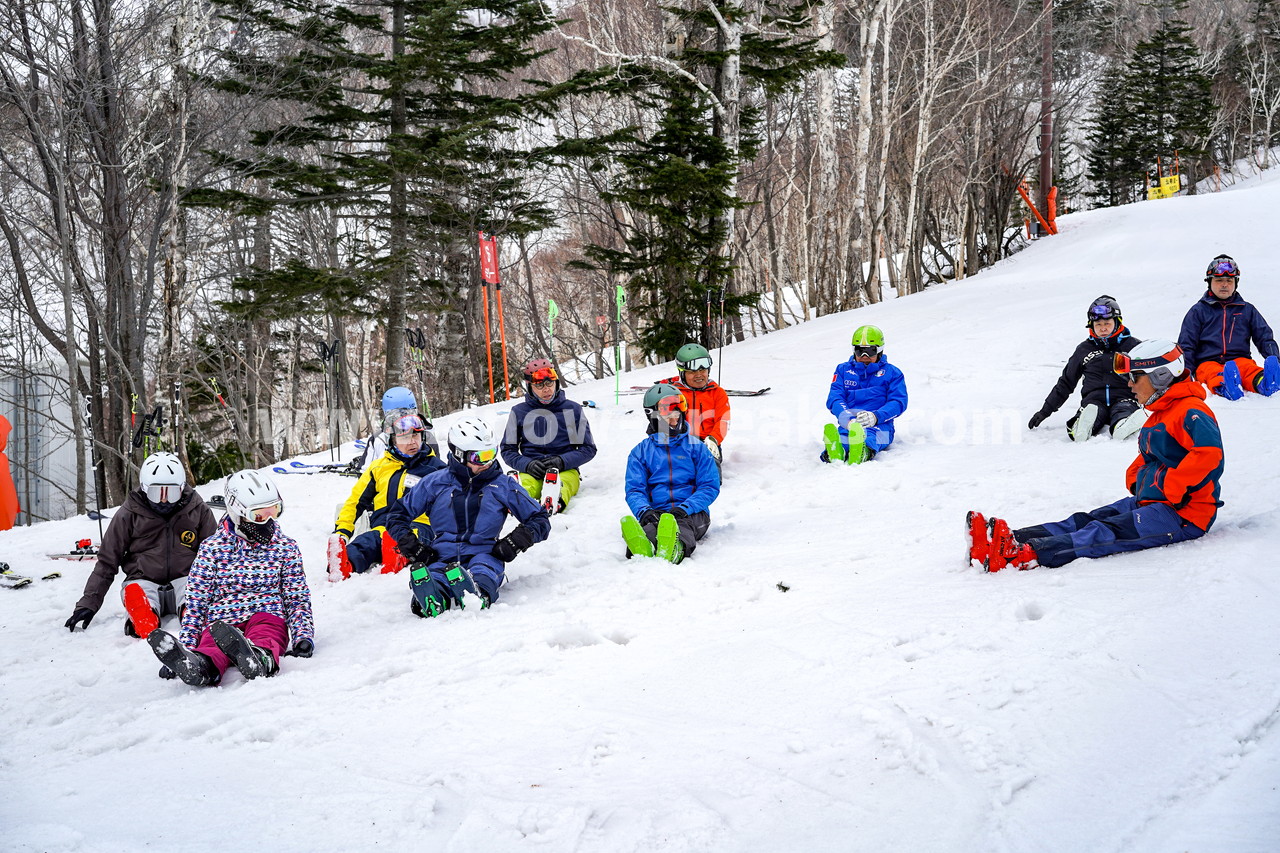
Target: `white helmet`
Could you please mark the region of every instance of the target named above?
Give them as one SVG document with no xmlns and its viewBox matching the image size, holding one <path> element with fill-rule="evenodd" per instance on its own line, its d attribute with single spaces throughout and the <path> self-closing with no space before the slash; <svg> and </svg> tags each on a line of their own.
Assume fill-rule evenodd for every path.
<svg viewBox="0 0 1280 853">
<path fill-rule="evenodd" d="M 456 423 L 450 428 L 447 438 L 447 442 L 451 458 L 463 463 L 489 465 L 497 458 L 498 439 L 483 418 L 476 416 L 471 416 Z"/>
<path fill-rule="evenodd" d="M 155 503 L 175 503 L 180 499 L 186 483 L 185 471 L 180 460 L 175 454 L 168 452 L 157 452 L 147 457 L 142 464 L 140 472 L 140 484 L 150 500 Z"/>
<path fill-rule="evenodd" d="M 1118 373 L 1147 374 L 1151 380 L 1156 392 L 1147 402 L 1153 401 L 1163 394 L 1176 381 L 1182 377 L 1185 371 L 1185 361 L 1182 350 L 1173 342 L 1166 340 L 1149 340 L 1136 345 L 1127 353 L 1116 353 L 1116 368 L 1127 367 L 1125 370 L 1116 369 Z"/>
<path fill-rule="evenodd" d="M 281 515 L 283 511 L 283 502 L 276 486 L 270 479 L 254 470 L 243 470 L 230 476 L 226 482 L 225 493 L 225 501 L 228 514 L 238 527 L 243 521 L 252 524 L 263 524 Z"/>
</svg>

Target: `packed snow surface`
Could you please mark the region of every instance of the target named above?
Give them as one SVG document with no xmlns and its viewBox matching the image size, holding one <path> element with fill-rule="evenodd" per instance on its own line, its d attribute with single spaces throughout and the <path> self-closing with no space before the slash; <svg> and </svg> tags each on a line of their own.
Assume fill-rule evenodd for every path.
<svg viewBox="0 0 1280 853">
<path fill-rule="evenodd" d="M 553 519 L 551 539 L 513 561 L 498 605 L 422 620 L 411 615 L 405 575 L 365 575 L 337 585 L 324 581 L 325 536 L 353 480 L 330 474 L 280 476 L 285 530 L 303 547 L 318 628 L 313 659 L 285 658 L 280 676 L 201 690 L 160 679 L 147 644 L 123 636 L 118 583 L 87 632 L 63 628 L 93 563 L 53 563 L 44 556 L 99 531 L 86 517 L 0 533 L 0 557 L 27 575 L 62 568 L 65 578 L 0 593 L 0 849 L 7 851 L 661 851 L 1280 851 L 1280 492 L 1279 399 L 1214 400 L 1227 454 L 1221 515 L 1209 536 L 1187 544 L 1049 569 L 988 575 L 968 566 L 961 538 L 966 509 L 980 509 L 1022 527 L 1120 499 L 1135 441 L 1070 444 L 1063 428 L 1077 397 L 1033 433 L 1025 428 L 1083 335 L 1085 308 L 1100 293 L 1115 295 L 1138 338 L 1174 338 L 1213 255 L 1230 252 L 1242 266 L 1241 294 L 1280 324 L 1280 244 L 1274 226 L 1280 183 L 1256 179 L 1231 191 L 1065 216 L 1061 233 L 967 280 L 802 325 L 715 352 L 726 388 L 773 388 L 762 398 L 734 398 L 724 483 L 707 540 L 680 566 L 624 557 L 618 530 L 626 453 L 645 433 L 637 396 L 613 397 L 613 380 L 573 386 L 569 397 L 599 403 L 589 414 L 600 450 L 570 511 Z M 817 459 L 832 367 L 849 356 L 851 330 L 866 322 L 883 327 L 889 359 L 905 371 L 911 400 L 893 448 L 863 467 L 823 466 Z M 623 388 L 672 375 L 669 365 L 622 376 Z M 478 409 L 501 426 L 510 402 Z"/>
</svg>

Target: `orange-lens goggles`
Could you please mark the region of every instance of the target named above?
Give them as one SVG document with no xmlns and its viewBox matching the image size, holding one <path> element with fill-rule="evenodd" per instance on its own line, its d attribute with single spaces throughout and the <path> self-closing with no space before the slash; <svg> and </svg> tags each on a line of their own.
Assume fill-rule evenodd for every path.
<svg viewBox="0 0 1280 853">
<path fill-rule="evenodd" d="M 687 412 L 687 403 L 683 396 L 671 396 L 658 400 L 656 408 L 659 415 L 665 418 L 677 411 L 683 412 Z"/>
<path fill-rule="evenodd" d="M 550 368 L 539 368 L 530 375 L 532 381 L 539 383 L 549 381 L 557 381 L 558 377 L 554 369 Z"/>
<path fill-rule="evenodd" d="M 495 447 L 490 449 L 468 451 L 466 455 L 466 460 L 469 464 L 476 465 L 489 465 L 496 459 L 498 450 Z"/>
<path fill-rule="evenodd" d="M 266 506 L 250 509 L 248 513 L 250 520 L 256 523 L 263 523 L 267 521 L 278 517 L 282 511 L 282 506 L 279 503 Z"/>
<path fill-rule="evenodd" d="M 1128 379 L 1132 368 L 1132 361 L 1127 353 L 1116 352 L 1113 356 L 1113 372 Z"/>
</svg>

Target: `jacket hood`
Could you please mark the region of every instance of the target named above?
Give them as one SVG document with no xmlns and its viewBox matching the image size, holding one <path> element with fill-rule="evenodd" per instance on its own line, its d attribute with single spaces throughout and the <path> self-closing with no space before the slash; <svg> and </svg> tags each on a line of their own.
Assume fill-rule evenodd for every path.
<svg viewBox="0 0 1280 853">
<path fill-rule="evenodd" d="M 1172 406 L 1176 401 L 1190 397 L 1197 398 L 1202 401 L 1207 400 L 1207 393 L 1205 387 L 1194 379 L 1189 372 L 1183 378 L 1176 381 L 1161 395 L 1144 408 L 1153 412 Z"/>
<path fill-rule="evenodd" d="M 682 430 L 675 434 L 671 434 L 663 432 L 653 432 L 649 433 L 648 438 L 656 444 L 663 445 L 668 445 L 674 447 L 678 446 L 689 439 L 687 419 L 682 422 Z"/>
</svg>

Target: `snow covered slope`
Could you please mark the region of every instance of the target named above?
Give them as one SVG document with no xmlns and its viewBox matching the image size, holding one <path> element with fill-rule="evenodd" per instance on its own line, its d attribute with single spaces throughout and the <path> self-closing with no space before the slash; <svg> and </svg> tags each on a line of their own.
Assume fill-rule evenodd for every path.
<svg viewBox="0 0 1280 853">
<path fill-rule="evenodd" d="M 335 586 L 323 581 L 324 538 L 351 480 L 328 475 L 278 477 L 287 505 L 283 527 L 302 544 L 315 602 L 318 653 L 310 660 L 286 659 L 281 677 L 200 690 L 158 680 L 149 648 L 122 635 L 123 612 L 114 593 L 86 633 L 62 628 L 92 563 L 61 564 L 68 577 L 0 595 L 0 849 L 8 851 L 814 851 L 1274 851 L 1280 848 L 1280 584 L 1275 555 L 1280 528 L 1279 398 L 1213 402 L 1226 442 L 1225 505 L 1211 534 L 1194 543 L 1053 569 L 985 575 L 966 566 L 960 533 L 966 509 L 978 508 L 1023 526 L 1121 498 L 1135 442 L 1067 442 L 1064 409 L 1033 433 L 1025 429 L 1083 331 L 1084 309 L 1100 293 L 1115 295 L 1138 337 L 1174 337 L 1212 255 L 1228 251 L 1243 267 L 1242 294 L 1280 324 L 1280 245 L 1272 225 L 1280 182 L 1229 191 L 1067 216 L 1062 233 L 965 282 L 807 324 L 723 351 L 723 385 L 774 388 L 766 397 L 735 399 L 724 487 L 704 546 L 680 567 L 623 558 L 618 532 L 625 456 L 644 431 L 636 396 L 612 405 L 612 381 L 573 387 L 570 397 L 600 402 L 591 419 L 601 449 L 570 512 L 554 518 L 552 538 L 514 561 L 499 605 L 425 621 L 411 616 L 405 576 L 363 576 Z M 859 323 L 880 324 L 912 395 L 895 448 L 860 469 L 818 463 L 827 382 Z M 0 558 L 31 575 L 52 568 L 42 555 L 98 530 L 84 518 L 0 533 Z M 623 377 L 624 387 L 671 375 L 651 368 Z M 502 423 L 507 403 L 482 410 Z"/>
</svg>

